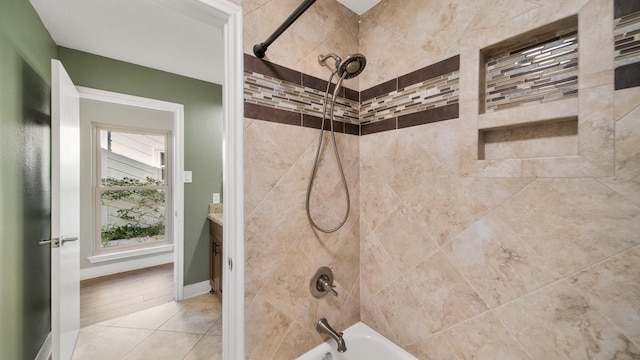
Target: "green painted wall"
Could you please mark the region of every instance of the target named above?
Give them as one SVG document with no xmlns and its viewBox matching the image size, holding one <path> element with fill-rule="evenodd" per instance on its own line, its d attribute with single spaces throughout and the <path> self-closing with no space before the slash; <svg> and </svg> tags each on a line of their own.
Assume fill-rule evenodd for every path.
<svg viewBox="0 0 640 360">
<path fill-rule="evenodd" d="M 50 148 L 48 144 L 50 121 L 48 103 L 35 114 L 24 110 L 33 95 L 46 100 L 50 84 L 50 59 L 56 56 L 56 47 L 28 0 L 1 0 L 0 5 L 0 216 L 0 359 L 34 359 L 51 328 L 50 301 L 50 249 L 36 244 L 39 239 L 50 235 L 50 199 L 48 195 L 50 180 L 48 179 Z M 43 172 L 40 185 L 32 176 L 25 176 L 25 168 L 35 162 Z M 44 142 L 34 157 L 28 146 L 37 136 Z M 35 115 L 40 118 L 41 124 L 24 121 L 31 115 Z"/>
<path fill-rule="evenodd" d="M 193 172 L 193 183 L 184 184 L 185 201 L 184 264 L 185 268 L 184 283 L 186 285 L 208 280 L 208 225 L 206 216 L 213 192 L 222 192 L 222 86 L 128 63 L 127 63 L 66 48 L 58 47 L 58 57 L 76 85 L 155 99 L 184 104 L 185 155 L 184 168 Z"/>
</svg>

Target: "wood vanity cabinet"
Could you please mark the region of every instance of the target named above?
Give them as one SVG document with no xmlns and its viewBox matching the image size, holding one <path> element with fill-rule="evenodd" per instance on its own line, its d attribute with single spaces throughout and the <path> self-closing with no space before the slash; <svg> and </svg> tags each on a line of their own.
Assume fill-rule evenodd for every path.
<svg viewBox="0 0 640 360">
<path fill-rule="evenodd" d="M 211 293 L 216 295 L 221 302 L 222 300 L 222 235 L 223 227 L 215 222 L 210 220 L 210 239 L 209 274 L 211 290 Z"/>
</svg>

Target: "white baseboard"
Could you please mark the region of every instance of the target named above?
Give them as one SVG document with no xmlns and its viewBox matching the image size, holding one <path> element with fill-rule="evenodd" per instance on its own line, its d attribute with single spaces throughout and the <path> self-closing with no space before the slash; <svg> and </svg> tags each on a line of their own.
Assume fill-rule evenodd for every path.
<svg viewBox="0 0 640 360">
<path fill-rule="evenodd" d="M 211 290 L 209 280 L 208 280 L 184 286 L 183 291 L 183 299 L 187 299 L 190 298 L 207 293 Z"/>
<path fill-rule="evenodd" d="M 51 359 L 52 353 L 52 334 L 50 331 L 36 356 L 34 360 L 47 360 Z"/>
<path fill-rule="evenodd" d="M 165 254 L 149 257 L 138 259 L 103 265 L 85 268 L 80 269 L 80 280 L 84 280 L 129 271 L 170 263 L 174 261 L 174 254 L 172 253 Z"/>
</svg>

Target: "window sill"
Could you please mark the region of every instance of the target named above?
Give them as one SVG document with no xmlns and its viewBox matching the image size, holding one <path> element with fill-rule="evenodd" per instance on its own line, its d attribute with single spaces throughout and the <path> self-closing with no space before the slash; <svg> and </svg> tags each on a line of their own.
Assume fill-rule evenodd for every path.
<svg viewBox="0 0 640 360">
<path fill-rule="evenodd" d="M 168 245 L 163 245 L 139 249 L 130 250 L 115 252 L 104 254 L 91 256 L 87 258 L 90 263 L 97 263 L 128 258 L 164 252 L 168 252 L 173 251 L 173 244 L 166 244 Z"/>
</svg>

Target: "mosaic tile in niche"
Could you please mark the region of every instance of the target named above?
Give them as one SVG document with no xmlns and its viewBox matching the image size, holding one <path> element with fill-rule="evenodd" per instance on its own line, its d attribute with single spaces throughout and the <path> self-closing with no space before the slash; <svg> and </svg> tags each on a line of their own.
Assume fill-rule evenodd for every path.
<svg viewBox="0 0 640 360">
<path fill-rule="evenodd" d="M 520 42 L 499 51 L 488 50 L 488 55 L 485 60 L 485 113 L 507 108 L 537 103 L 543 103 L 569 97 L 577 97 L 578 85 L 578 38 L 577 27 L 573 26 L 564 30 L 541 36 L 537 39 Z"/>
</svg>

